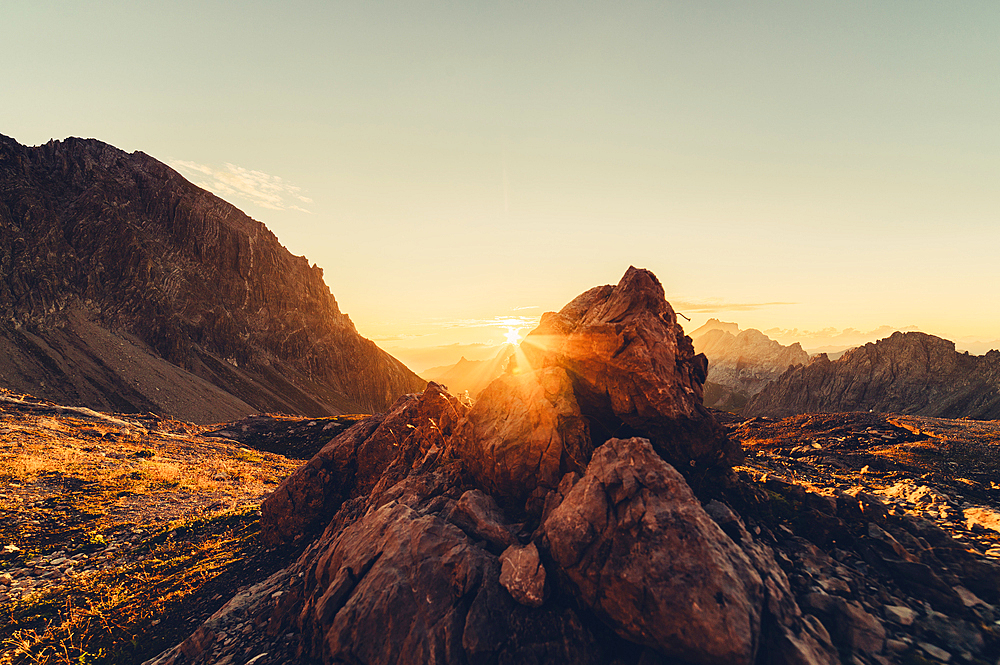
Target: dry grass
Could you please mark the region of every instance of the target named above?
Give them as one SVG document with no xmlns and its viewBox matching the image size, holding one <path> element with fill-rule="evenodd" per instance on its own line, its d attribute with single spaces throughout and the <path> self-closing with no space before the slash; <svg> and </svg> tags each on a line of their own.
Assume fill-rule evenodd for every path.
<svg viewBox="0 0 1000 665">
<path fill-rule="evenodd" d="M 134 549 L 141 556 L 129 564 L 77 577 L 62 585 L 32 595 L 4 609 L 6 625 L 0 632 L 3 653 L 0 664 L 40 663 L 73 664 L 88 663 L 133 663 L 151 656 L 183 637 L 192 624 L 190 617 L 204 617 L 223 601 L 207 602 L 207 597 L 220 590 L 226 599 L 250 567 L 261 565 L 266 553 L 257 545 L 257 511 L 245 510 L 216 516 L 210 519 L 181 522 L 144 538 Z"/>
<path fill-rule="evenodd" d="M 242 585 L 260 579 L 278 566 L 279 554 L 262 551 L 256 537 L 259 502 L 302 461 L 248 449 L 230 441 L 198 435 L 205 429 L 183 423 L 117 416 L 113 418 L 46 413 L 0 403 L 0 545 L 15 545 L 17 552 L 0 555 L 0 573 L 11 572 L 38 585 L 28 592 L 9 592 L 0 584 L 0 665 L 32 663 L 137 663 L 184 639 Z M 47 577 L 27 562 L 64 552 L 66 556 L 88 554 L 73 569 L 81 572 Z"/>
</svg>

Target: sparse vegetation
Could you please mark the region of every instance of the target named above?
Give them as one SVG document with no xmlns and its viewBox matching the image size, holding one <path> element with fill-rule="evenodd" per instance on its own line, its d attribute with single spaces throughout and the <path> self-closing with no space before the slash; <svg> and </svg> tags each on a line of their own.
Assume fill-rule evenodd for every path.
<svg viewBox="0 0 1000 665">
<path fill-rule="evenodd" d="M 262 550 L 257 541 L 259 500 L 300 463 L 275 454 L 255 451 L 218 438 L 204 438 L 168 420 L 155 427 L 71 416 L 36 415 L 29 409 L 5 406 L 0 412 L 0 537 L 0 645 L 0 665 L 138 663 L 186 637 L 194 627 L 233 595 L 239 586 L 264 578 L 279 565 L 279 554 Z"/>
</svg>

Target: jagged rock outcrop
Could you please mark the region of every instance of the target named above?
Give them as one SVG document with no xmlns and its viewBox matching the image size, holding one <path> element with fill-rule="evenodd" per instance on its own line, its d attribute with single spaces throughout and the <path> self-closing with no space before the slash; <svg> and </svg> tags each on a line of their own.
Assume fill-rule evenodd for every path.
<svg viewBox="0 0 1000 665">
<path fill-rule="evenodd" d="M 630 267 L 617 286 L 600 286 L 583 293 L 557 313 L 544 313 L 537 328 L 527 336 L 521 346 L 531 368 L 562 367 L 570 375 L 581 410 L 587 414 L 595 444 L 613 437 L 647 436 L 666 460 L 685 469 L 724 466 L 738 462 L 741 452 L 721 434 L 721 429 L 702 404 L 702 390 L 707 371 L 707 359 L 694 351 L 690 339 L 684 334 L 658 280 L 651 272 Z"/>
<path fill-rule="evenodd" d="M 270 545 L 307 544 L 301 556 L 266 582 L 236 595 L 187 640 L 148 663 L 162 665 L 244 661 L 349 663 L 581 663 L 631 665 L 668 662 L 754 665 L 924 662 L 922 653 L 940 661 L 993 662 L 1000 653 L 1000 609 L 1000 568 L 927 520 L 888 505 L 864 487 L 821 487 L 780 477 L 773 469 L 792 469 L 795 461 L 766 454 L 768 446 L 789 446 L 791 452 L 841 450 L 859 435 L 883 437 L 869 413 L 843 431 L 837 418 L 803 417 L 781 424 L 766 418 L 747 421 L 733 431 L 761 448 L 766 470 L 717 468 L 717 475 L 683 474 L 659 453 L 678 448 L 641 437 L 593 439 L 593 428 L 561 430 L 559 416 L 608 423 L 606 404 L 593 400 L 587 377 L 600 376 L 609 404 L 635 404 L 644 380 L 671 394 L 684 414 L 691 397 L 673 364 L 662 362 L 662 304 L 655 298 L 632 297 L 600 314 L 593 333 L 578 324 L 565 326 L 539 369 L 520 366 L 494 383 L 471 411 L 436 384 L 342 433 L 265 501 L 261 528 Z M 620 364 L 600 369 L 597 359 L 618 325 L 618 333 L 645 345 L 660 359 L 644 366 L 629 360 L 641 375 L 635 385 L 626 382 Z M 687 443 L 693 428 L 676 428 L 660 394 L 660 417 L 643 403 L 644 418 L 633 421 L 661 437 L 674 430 Z M 571 322 L 613 299 L 610 286 L 586 293 L 562 315 Z M 588 443 L 574 468 L 562 466 L 566 430 Z M 656 294 L 651 276 L 629 272 L 626 293 Z M 918 502 L 931 495 L 929 489 L 899 485 L 884 491 Z M 706 426 L 719 460 L 726 459 L 726 445 Z M 541 468 L 552 468 L 545 483 L 515 475 L 536 475 Z M 908 417 L 898 416 L 905 440 L 913 441 Z M 920 423 L 937 431 L 947 422 Z M 586 337 L 598 343 L 584 354 Z M 555 467 L 564 474 L 552 488 Z M 967 513 L 983 521 L 984 511 Z"/>
<path fill-rule="evenodd" d="M 309 535 L 318 527 L 326 526 L 319 521 L 335 513 L 346 500 L 371 493 L 376 486 L 405 473 L 417 457 L 440 452 L 467 409 L 438 385 L 431 383 L 421 394 L 400 397 L 389 413 L 372 416 L 359 422 L 332 440 L 305 465 L 281 483 L 262 505 L 262 524 L 265 542 L 275 545 L 293 541 Z"/>
<path fill-rule="evenodd" d="M 831 361 L 824 355 L 817 356 L 807 365 L 787 370 L 780 378 L 766 387 L 746 405 L 744 416 L 763 415 L 781 417 L 803 413 L 826 413 L 856 411 L 914 414 L 952 418 L 1000 419 L 1000 352 L 992 351 L 981 357 L 956 352 L 953 342 L 922 333 L 898 332 L 887 338 L 847 352 L 839 360 Z"/>
<path fill-rule="evenodd" d="M 519 366 L 493 383 L 470 410 L 433 383 L 421 394 L 402 397 L 388 415 L 371 417 L 339 435 L 265 500 L 261 525 L 266 541 L 275 546 L 315 537 L 297 561 L 246 596 L 227 605 L 188 640 L 153 661 L 162 664 L 199 663 L 224 658 L 229 646 L 218 643 L 236 621 L 262 627 L 241 650 L 248 655 L 264 645 L 271 661 L 387 663 L 491 663 L 548 662 L 600 663 L 837 662 L 814 655 L 833 653 L 828 639 L 803 617 L 774 558 L 744 530 L 737 543 L 700 504 L 683 476 L 656 452 L 661 449 L 679 455 L 687 471 L 710 460 L 720 475 L 735 449 L 697 400 L 705 363 L 695 357 L 651 273 L 631 269 L 619 286 L 590 291 L 556 316 L 564 335 L 549 336 L 552 346 L 533 354 L 538 368 Z M 587 423 L 634 416 L 628 428 L 643 427 L 660 442 L 656 449 L 647 438 L 593 440 Z M 607 391 L 606 403 L 594 398 L 598 385 Z"/>
<path fill-rule="evenodd" d="M 401 394 L 418 390 L 424 383 L 393 358 L 359 335 L 323 281 L 321 269 L 291 255 L 264 226 L 219 198 L 191 184 L 167 166 L 140 152 L 129 154 L 95 140 L 69 139 L 29 148 L 0 135 L 0 384 L 58 402 L 119 411 L 154 411 L 199 422 L 229 421 L 261 410 L 314 415 L 383 411 Z"/>
<path fill-rule="evenodd" d="M 690 334 L 696 352 L 704 354 L 709 360 L 709 369 L 705 385 L 704 405 L 708 407 L 738 411 L 746 404 L 747 400 L 781 375 L 790 367 L 807 364 L 810 356 L 796 343 L 786 347 L 755 329 L 741 331 L 736 324 L 710 319 L 707 323 Z"/>
</svg>

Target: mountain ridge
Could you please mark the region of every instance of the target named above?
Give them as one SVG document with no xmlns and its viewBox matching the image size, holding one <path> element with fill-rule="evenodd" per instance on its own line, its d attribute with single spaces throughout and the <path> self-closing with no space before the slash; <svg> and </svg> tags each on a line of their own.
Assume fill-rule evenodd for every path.
<svg viewBox="0 0 1000 665">
<path fill-rule="evenodd" d="M 265 226 L 216 196 L 192 184 L 174 170 L 142 152 L 127 153 L 95 139 L 70 138 L 31 148 L 0 134 L 0 276 L 0 346 L 8 357 L 2 377 L 7 386 L 47 398 L 121 410 L 159 410 L 200 422 L 219 421 L 258 411 L 281 411 L 315 416 L 384 410 L 400 394 L 422 389 L 423 381 L 396 360 L 359 335 L 325 284 L 320 268 L 288 252 Z M 174 370 L 150 359 L 135 371 L 147 371 L 154 365 L 166 375 L 158 392 L 121 367 L 123 349 L 166 361 Z M 159 394 L 176 383 L 198 387 L 203 398 L 218 401 L 218 416 L 212 408 L 188 408 Z M 114 344 L 95 345 L 96 327 L 115 338 Z M 230 395 L 221 398 L 211 386 Z M 85 368 L 75 376 L 72 367 Z"/>
<path fill-rule="evenodd" d="M 833 362 L 824 354 L 814 357 L 809 364 L 790 369 L 750 400 L 744 411 L 745 416 L 784 416 L 809 413 L 872 411 L 884 413 L 894 412 L 935 417 L 989 419 L 1000 418 L 1000 352 L 993 350 L 982 356 L 958 353 L 954 342 L 921 332 L 896 332 L 889 337 L 849 351 Z"/>
</svg>

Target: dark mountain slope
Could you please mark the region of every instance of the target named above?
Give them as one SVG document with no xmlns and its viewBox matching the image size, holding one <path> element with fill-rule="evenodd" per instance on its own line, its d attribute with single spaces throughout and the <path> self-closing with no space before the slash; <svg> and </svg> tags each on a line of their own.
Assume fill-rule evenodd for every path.
<svg viewBox="0 0 1000 665">
<path fill-rule="evenodd" d="M 31 148 L 0 135 L 0 354 L 0 383 L 50 399 L 119 410 L 155 410 L 198 421 L 217 421 L 257 411 L 282 411 L 309 415 L 383 411 L 398 395 L 420 389 L 424 383 L 399 362 L 359 335 L 322 280 L 322 270 L 289 253 L 266 227 L 219 198 L 191 184 L 172 169 L 141 152 L 129 154 L 96 140 L 69 139 Z"/>
<path fill-rule="evenodd" d="M 807 365 L 790 369 L 750 400 L 743 413 L 747 416 L 763 415 L 781 417 L 803 413 L 825 413 L 853 411 L 912 414 L 949 418 L 1000 419 L 1000 351 L 991 351 L 982 357 L 956 352 L 953 342 L 919 332 L 895 333 L 890 337 L 849 351 L 836 361 L 830 361 L 823 353 Z"/>
</svg>

